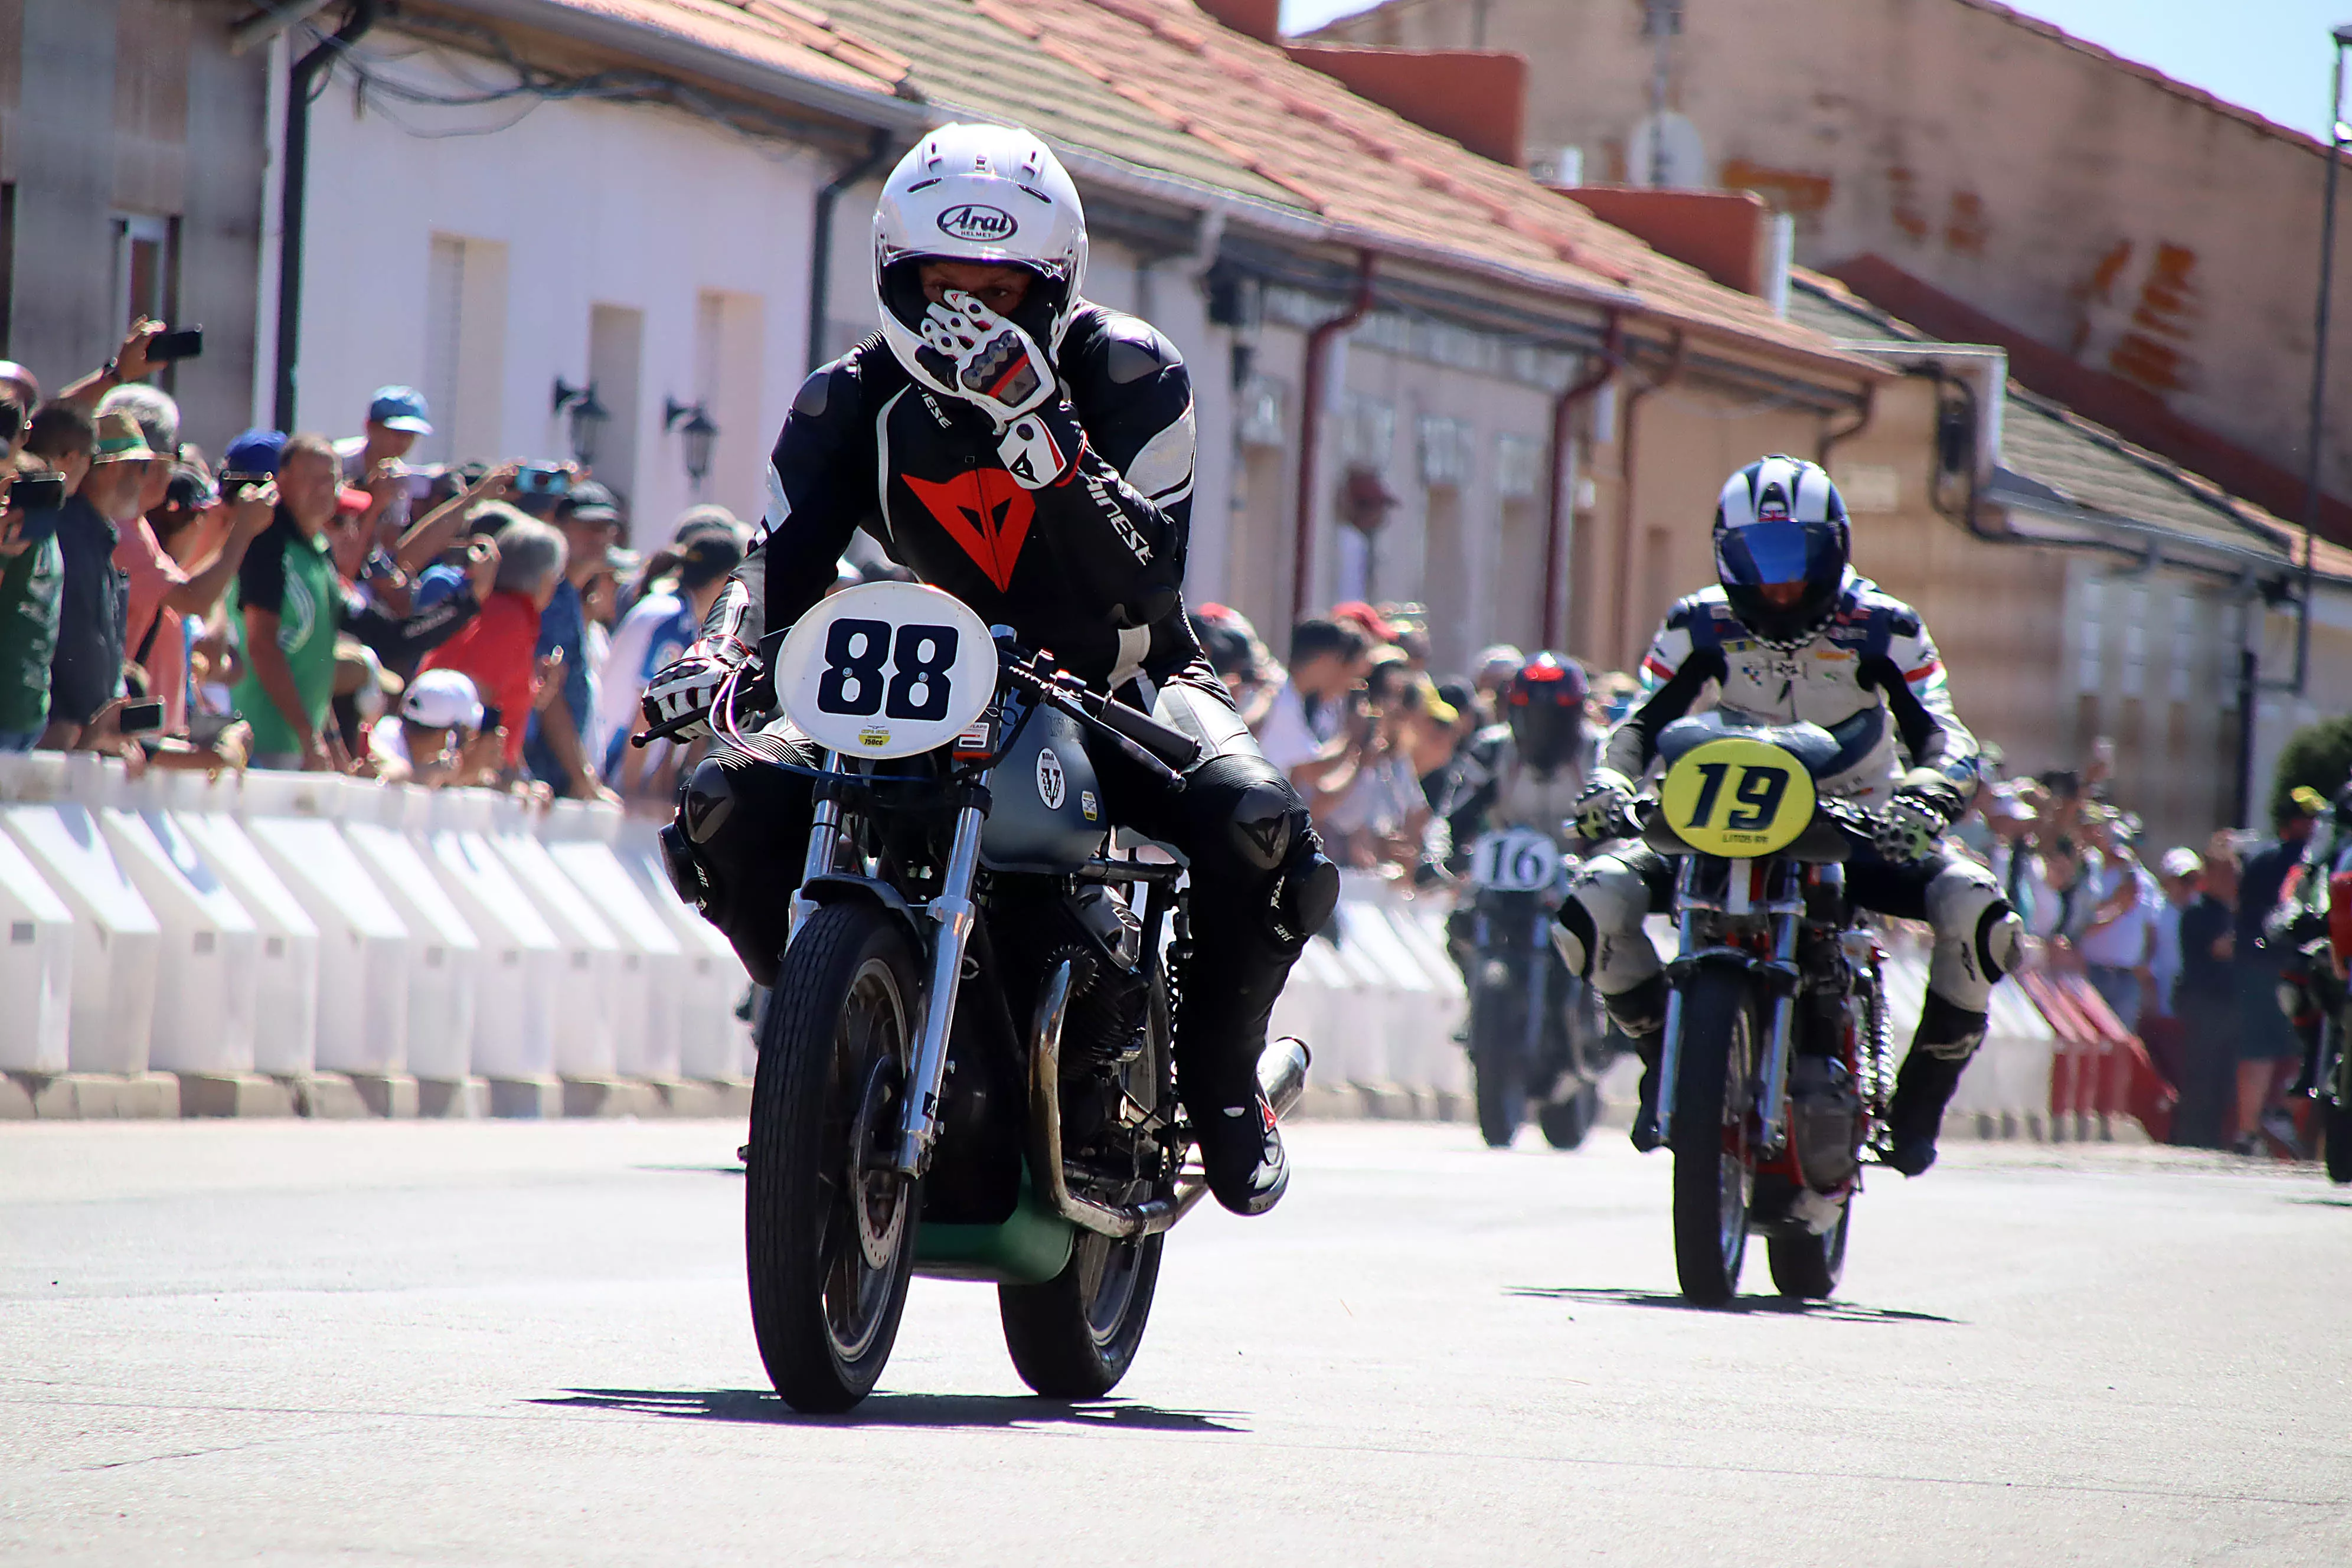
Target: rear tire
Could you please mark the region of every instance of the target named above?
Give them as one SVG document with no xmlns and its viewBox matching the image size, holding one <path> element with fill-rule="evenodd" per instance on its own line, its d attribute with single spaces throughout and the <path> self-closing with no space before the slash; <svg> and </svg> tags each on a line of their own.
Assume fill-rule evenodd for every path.
<svg viewBox="0 0 2352 1568">
<path fill-rule="evenodd" d="M 1538 1123 L 1549 1143 L 1557 1150 L 1572 1151 L 1580 1146 L 1597 1120 L 1599 1106 L 1598 1084 L 1587 1082 L 1580 1085 L 1568 1099 L 1547 1103 L 1537 1110 Z"/>
<path fill-rule="evenodd" d="M 1147 1330 L 1166 1233 L 1124 1241 L 1079 1229 L 1067 1263 L 1055 1279 L 1036 1286 L 1000 1285 L 1000 1315 L 1008 1351 L 1021 1378 L 1034 1392 L 1047 1398 L 1080 1401 L 1099 1398 L 1117 1386 L 1131 1365 Z M 1123 1070 L 1128 1095 L 1167 1116 L 1175 1103 L 1164 990 L 1155 982 L 1150 1011 L 1150 1047 Z M 1139 1188 L 1129 1200 L 1149 1195 L 1148 1188 Z"/>
<path fill-rule="evenodd" d="M 1735 1298 L 1744 1258 L 1754 1183 L 1749 1143 L 1749 1107 L 1759 1036 L 1755 1002 L 1742 978 L 1723 969 L 1700 969 L 1685 983 L 1680 1002 L 1681 1041 L 1672 1115 L 1674 1242 L 1678 1279 L 1685 1298 L 1700 1306 L 1722 1306 Z"/>
<path fill-rule="evenodd" d="M 907 1297 L 919 1205 L 919 1186 L 892 1171 L 919 1006 L 913 956 L 902 928 L 887 913 L 864 903 L 842 903 L 815 910 L 792 943 L 761 1026 L 747 1149 L 746 1226 L 747 1275 L 754 1330 L 762 1362 L 777 1392 L 799 1412 L 836 1413 L 853 1407 L 871 1391 L 890 1354 Z"/>
<path fill-rule="evenodd" d="M 1842 1279 L 1853 1203 L 1859 1192 L 1849 1194 L 1836 1225 L 1823 1235 L 1768 1239 L 1768 1264 L 1775 1286 L 1783 1297 L 1809 1300 L 1825 1300 L 1833 1295 Z"/>
<path fill-rule="evenodd" d="M 1511 988 L 1482 986 L 1471 995 L 1470 1049 L 1477 1119 L 1482 1138 L 1490 1148 L 1508 1148 L 1527 1117 L 1528 1099 L 1526 1084 L 1523 1007 L 1516 984 Z"/>
<path fill-rule="evenodd" d="M 2325 1166 L 2330 1181 L 2336 1184 L 2352 1184 L 2352 1107 L 2323 1100 L 2321 1106 L 2325 1142 Z"/>
</svg>

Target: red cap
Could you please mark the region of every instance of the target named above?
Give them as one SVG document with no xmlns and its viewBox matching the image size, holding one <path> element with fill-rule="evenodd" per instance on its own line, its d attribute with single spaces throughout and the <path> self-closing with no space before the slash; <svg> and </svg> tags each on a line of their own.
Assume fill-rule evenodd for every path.
<svg viewBox="0 0 2352 1568">
<path fill-rule="evenodd" d="M 1331 619 L 1349 621 L 1359 625 L 1374 639 L 1386 643 L 1395 642 L 1400 635 L 1396 627 L 1380 616 L 1370 605 L 1360 601 L 1351 601 L 1335 605 L 1331 612 Z"/>
</svg>

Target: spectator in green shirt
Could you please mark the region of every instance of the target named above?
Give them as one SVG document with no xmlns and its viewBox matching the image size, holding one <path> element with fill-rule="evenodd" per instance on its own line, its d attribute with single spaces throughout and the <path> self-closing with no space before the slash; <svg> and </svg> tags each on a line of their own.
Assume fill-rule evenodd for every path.
<svg viewBox="0 0 2352 1568">
<path fill-rule="evenodd" d="M 52 471 L 45 459 L 21 452 L 12 459 L 0 458 L 0 753 L 30 751 L 46 729 L 48 710 L 48 671 L 54 649 L 64 572 L 62 555 L 53 530 L 27 530 L 28 514 L 13 501 L 13 487 L 17 477 Z"/>
<path fill-rule="evenodd" d="M 235 690 L 235 705 L 254 729 L 253 766 L 287 770 L 336 770 L 344 765 L 328 723 L 343 601 L 328 534 L 339 503 L 340 463 L 332 446 L 324 437 L 302 434 L 285 439 L 274 456 L 264 451 L 274 433 L 254 432 L 232 444 L 226 466 L 243 473 L 262 473 L 265 461 L 275 470 L 279 504 L 270 527 L 253 543 L 238 571 L 236 606 L 247 673 Z"/>
</svg>

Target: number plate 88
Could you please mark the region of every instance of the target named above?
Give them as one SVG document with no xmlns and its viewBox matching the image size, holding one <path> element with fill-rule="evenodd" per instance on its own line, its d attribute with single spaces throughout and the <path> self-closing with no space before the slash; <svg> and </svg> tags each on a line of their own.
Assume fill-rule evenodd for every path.
<svg viewBox="0 0 2352 1568">
<path fill-rule="evenodd" d="M 917 754 L 950 743 L 983 713 L 995 691 L 999 659 L 987 626 L 972 609 L 944 592 L 922 584 L 886 582 L 855 587 L 823 600 L 793 626 L 778 658 L 776 689 L 788 718 L 818 745 L 850 755 L 889 758 Z"/>
</svg>

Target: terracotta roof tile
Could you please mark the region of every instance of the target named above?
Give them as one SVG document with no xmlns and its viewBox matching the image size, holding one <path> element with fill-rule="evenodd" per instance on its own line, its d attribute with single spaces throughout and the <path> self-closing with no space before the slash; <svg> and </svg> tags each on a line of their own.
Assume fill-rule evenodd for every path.
<svg viewBox="0 0 2352 1568">
<path fill-rule="evenodd" d="M 951 12 L 962 3 L 1060 58 L 1118 61 L 1116 90 L 1137 107 L 1281 188 L 1327 219 L 1358 232 L 1376 248 L 1382 235 L 1475 264 L 1499 263 L 1543 286 L 1615 298 L 1629 290 L 1651 310 L 1675 321 L 1822 355 L 1828 346 L 1808 329 L 1779 320 L 1761 300 L 1717 285 L 1696 269 L 1669 259 L 1513 169 L 1491 162 L 1364 99 L 1272 47 L 1217 25 L 1187 0 L 941 0 L 934 9 Z"/>
<path fill-rule="evenodd" d="M 2172 530 L 2184 537 L 2229 547 L 2260 549 L 2299 565 L 2303 555 L 2299 531 L 2260 507 L 2230 494 L 2214 483 L 2011 381 L 2004 402 L 2000 459 L 2005 467 L 2083 509 Z M 1927 345 L 1940 341 L 1855 295 L 1838 280 L 1801 268 L 1792 275 L 1790 314 L 1833 337 L 1903 339 Z M 2352 550 L 2319 542 L 2314 563 L 2318 573 L 2352 579 Z"/>
<path fill-rule="evenodd" d="M 908 76 L 908 59 L 835 25 L 825 14 L 793 0 L 555 0 L 569 9 L 650 27 L 719 51 L 840 87 L 890 95 Z"/>
</svg>

